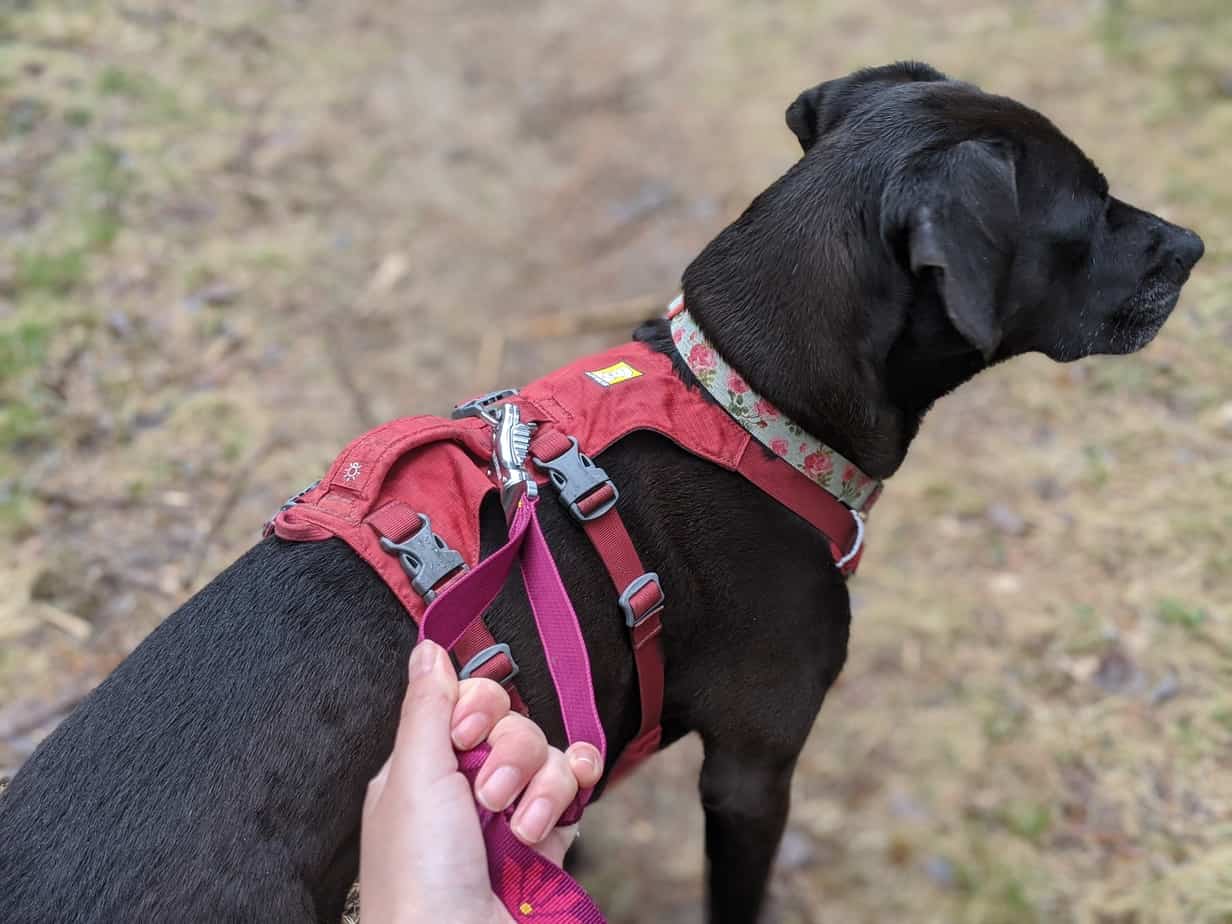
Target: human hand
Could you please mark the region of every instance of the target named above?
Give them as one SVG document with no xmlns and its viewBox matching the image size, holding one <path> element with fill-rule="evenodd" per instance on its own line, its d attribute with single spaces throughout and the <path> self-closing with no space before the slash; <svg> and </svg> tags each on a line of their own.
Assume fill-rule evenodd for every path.
<svg viewBox="0 0 1232 924">
<path fill-rule="evenodd" d="M 521 795 L 522 799 L 510 822 L 515 836 L 558 865 L 574 838 L 574 829 L 554 827 L 579 790 L 595 785 L 601 774 L 601 757 L 594 746 L 579 742 L 564 752 L 549 746 L 541 730 L 527 718 L 510 712 L 509 696 L 498 683 L 478 678 L 459 682 L 444 649 L 426 640 L 414 648 L 410 661 L 408 686 L 392 755 L 370 783 L 364 803 L 361 833 L 360 895 L 364 924 L 420 924 L 447 919 L 460 924 L 506 924 L 513 921 L 490 888 L 485 847 L 474 803 L 476 797 L 490 811 L 503 811 Z M 465 751 L 487 740 L 492 751 L 475 780 L 475 793 L 459 770 L 454 747 Z"/>
</svg>

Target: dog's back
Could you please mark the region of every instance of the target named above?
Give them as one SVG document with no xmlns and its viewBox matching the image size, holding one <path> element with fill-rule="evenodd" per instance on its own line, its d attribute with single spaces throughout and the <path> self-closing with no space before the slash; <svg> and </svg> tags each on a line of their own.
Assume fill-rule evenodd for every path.
<svg viewBox="0 0 1232 924">
<path fill-rule="evenodd" d="M 355 867 L 357 844 L 347 841 L 358 825 L 364 783 L 382 760 L 392 741 L 387 716 L 396 709 L 413 628 L 390 591 L 340 544 L 300 545 L 262 542 L 155 630 L 36 751 L 0 799 L 0 889 L 6 920 L 94 922 L 141 921 L 336 921 Z"/>
</svg>

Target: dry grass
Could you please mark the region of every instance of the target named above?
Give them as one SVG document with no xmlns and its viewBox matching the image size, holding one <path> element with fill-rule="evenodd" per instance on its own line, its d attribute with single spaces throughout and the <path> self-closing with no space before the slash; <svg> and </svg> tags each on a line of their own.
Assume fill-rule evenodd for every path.
<svg viewBox="0 0 1232 924">
<path fill-rule="evenodd" d="M 872 548 L 857 583 L 852 656 L 801 762 L 791 833 L 775 888 L 780 921 L 1129 924 L 1232 921 L 1232 201 L 1225 145 L 1232 132 L 1232 23 L 1221 0 L 1114 0 L 1003 5 L 957 0 L 899 3 L 539 3 L 528 7 L 422 0 L 413 4 L 58 0 L 0 10 L 0 218 L 11 246 L 0 255 L 0 527 L 9 553 L 0 564 L 0 776 L 169 609 L 246 546 L 265 516 L 371 418 L 439 408 L 479 387 L 516 382 L 612 339 L 588 321 L 599 308 L 668 299 L 687 259 L 795 156 L 780 113 L 801 87 L 854 66 L 913 56 L 1039 106 L 1092 153 L 1121 195 L 1200 229 L 1209 251 L 1165 333 L 1142 355 L 1058 367 L 1031 357 L 993 371 L 938 406 L 872 522 Z M 588 815 L 589 882 L 614 921 L 699 920 L 700 816 L 691 797 L 698 751 L 686 743 Z"/>
</svg>

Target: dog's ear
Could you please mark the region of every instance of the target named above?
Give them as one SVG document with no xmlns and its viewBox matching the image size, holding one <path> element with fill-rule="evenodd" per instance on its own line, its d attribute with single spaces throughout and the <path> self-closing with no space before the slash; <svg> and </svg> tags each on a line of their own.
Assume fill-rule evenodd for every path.
<svg viewBox="0 0 1232 924">
<path fill-rule="evenodd" d="M 995 352 L 1002 336 L 998 305 L 1013 259 L 1019 236 L 1019 212 L 1015 166 L 1011 152 L 996 142 L 964 141 L 944 154 L 939 169 L 917 188 L 905 213 L 911 272 L 917 276 L 933 272 L 949 319 L 957 331 L 988 360 Z"/>
<path fill-rule="evenodd" d="M 845 116 L 871 95 L 891 86 L 905 83 L 942 81 L 947 79 L 944 75 L 928 65 L 918 62 L 907 61 L 879 67 L 859 70 L 845 77 L 828 81 L 802 92 L 786 111 L 786 124 L 796 136 L 806 153 L 823 134 L 841 122 Z"/>
</svg>

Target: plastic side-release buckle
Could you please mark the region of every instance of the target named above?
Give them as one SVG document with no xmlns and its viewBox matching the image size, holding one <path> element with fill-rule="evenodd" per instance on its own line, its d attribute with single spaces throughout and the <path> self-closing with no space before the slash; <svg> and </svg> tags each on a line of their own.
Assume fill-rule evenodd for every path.
<svg viewBox="0 0 1232 924">
<path fill-rule="evenodd" d="M 509 672 L 502 678 L 496 680 L 501 686 L 508 687 L 521 670 L 512 656 L 509 645 L 504 643 L 496 643 L 482 650 L 473 656 L 461 669 L 458 674 L 459 679 L 466 679 L 478 671 L 491 660 L 503 654 L 508 659 L 510 666 Z"/>
<path fill-rule="evenodd" d="M 461 554 L 449 546 L 432 530 L 430 517 L 422 513 L 417 513 L 422 526 L 405 540 L 396 543 L 384 536 L 380 536 L 380 545 L 384 551 L 398 556 L 400 564 L 411 580 L 412 587 L 427 603 L 431 603 L 437 595 L 436 586 L 455 572 L 465 572 L 468 568 Z"/>
<path fill-rule="evenodd" d="M 619 499 L 619 491 L 605 471 L 581 451 L 576 437 L 568 436 L 570 447 L 555 458 L 546 460 L 536 456 L 532 458 L 536 466 L 546 471 L 562 502 L 578 521 L 587 522 L 597 519 L 613 508 Z M 594 506 L 586 502 L 600 496 L 601 490 L 603 499 Z"/>
<path fill-rule="evenodd" d="M 646 572 L 632 581 L 619 596 L 618 604 L 625 615 L 626 625 L 631 629 L 636 628 L 664 609 L 665 597 L 658 574 L 654 572 Z M 643 595 L 641 591 L 654 591 Z"/>
</svg>

